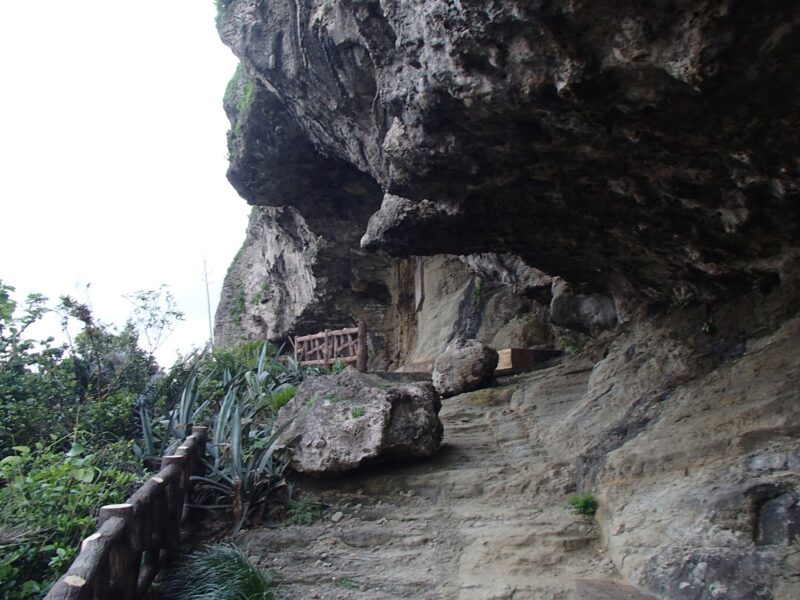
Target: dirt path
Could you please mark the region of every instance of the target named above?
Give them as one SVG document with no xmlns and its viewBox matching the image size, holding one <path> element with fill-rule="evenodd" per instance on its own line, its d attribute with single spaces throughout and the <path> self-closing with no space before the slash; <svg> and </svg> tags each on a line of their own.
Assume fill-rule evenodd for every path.
<svg viewBox="0 0 800 600">
<path fill-rule="evenodd" d="M 279 574 L 282 595 L 288 599 L 457 599 L 461 600 L 595 598 L 629 598 L 627 593 L 604 595 L 597 580 L 612 581 L 618 578 L 612 564 L 601 553 L 593 520 L 571 514 L 564 507 L 574 479 L 568 464 L 549 454 L 539 438 L 540 431 L 556 420 L 585 392 L 588 370 L 562 365 L 521 377 L 505 378 L 498 387 L 446 399 L 441 415 L 445 428 L 444 446 L 436 458 L 408 465 L 382 466 L 367 474 L 320 482 L 303 482 L 303 486 L 330 507 L 323 521 L 314 525 L 252 530 L 241 535 L 240 543 L 265 566 Z M 335 524 L 330 517 L 340 511 L 343 517 Z M 536 407 L 525 400 L 536 396 Z M 514 395 L 523 386 L 528 393 Z"/>
</svg>

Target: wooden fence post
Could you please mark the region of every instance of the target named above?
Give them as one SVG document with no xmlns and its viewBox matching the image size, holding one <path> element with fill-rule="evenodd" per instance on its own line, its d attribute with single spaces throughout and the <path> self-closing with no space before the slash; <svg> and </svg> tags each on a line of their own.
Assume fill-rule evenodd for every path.
<svg viewBox="0 0 800 600">
<path fill-rule="evenodd" d="M 65 575 L 53 584 L 45 600 L 134 600 L 145 595 L 154 577 L 179 544 L 182 520 L 191 475 L 201 466 L 208 434 L 206 427 L 196 426 L 172 456 L 163 457 L 161 470 L 144 484 L 123 504 L 103 506 L 100 511 L 98 530 L 83 541 L 78 555 Z"/>
<path fill-rule="evenodd" d="M 357 368 L 360 372 L 366 372 L 367 368 L 367 336 L 366 325 L 364 321 L 359 321 L 358 326 L 358 345 Z"/>
<path fill-rule="evenodd" d="M 174 549 L 178 547 L 180 542 L 180 531 L 185 495 L 185 463 L 186 457 L 181 455 L 163 456 L 162 469 L 159 473 L 166 483 L 167 501 L 167 521 L 163 543 L 164 549 Z"/>
<path fill-rule="evenodd" d="M 141 552 L 136 549 L 131 541 L 132 525 L 134 513 L 132 504 L 124 504 L 108 505 L 101 507 L 98 520 L 100 528 L 108 520 L 115 517 L 119 518 L 125 523 L 126 535 L 121 536 L 109 551 L 108 560 L 108 597 L 117 600 L 136 600 L 141 559 Z"/>
</svg>

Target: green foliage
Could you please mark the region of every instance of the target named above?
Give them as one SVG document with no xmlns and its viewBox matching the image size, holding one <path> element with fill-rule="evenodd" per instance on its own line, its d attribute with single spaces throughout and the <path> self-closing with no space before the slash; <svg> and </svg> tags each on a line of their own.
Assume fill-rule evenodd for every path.
<svg viewBox="0 0 800 600">
<path fill-rule="evenodd" d="M 224 103 L 227 104 L 232 103 L 234 95 L 239 81 L 242 76 L 243 71 L 243 67 L 241 61 L 237 66 L 233 75 L 227 84 L 223 99 Z M 220 0 L 217 0 L 217 4 L 218 12 L 220 9 Z"/>
<path fill-rule="evenodd" d="M 356 582 L 349 578 L 341 578 L 337 581 L 337 585 L 345 589 L 352 590 L 358 589 Z"/>
<path fill-rule="evenodd" d="M 241 328 L 242 324 L 242 318 L 246 313 L 246 300 L 244 288 L 240 283 L 237 287 L 235 296 L 231 307 L 229 311 L 229 314 L 233 322 L 237 327 Z"/>
<path fill-rule="evenodd" d="M 353 407 L 351 411 L 351 416 L 354 418 L 359 418 L 365 415 L 365 409 L 362 407 Z"/>
<path fill-rule="evenodd" d="M 175 377 L 154 378 L 159 369 L 151 354 L 181 317 L 169 292 L 163 286 L 155 291 L 140 291 L 128 297 L 134 305 L 132 316 L 121 331 L 98 320 L 89 305 L 64 296 L 57 308 L 68 343 L 54 347 L 53 338 L 35 341 L 25 334 L 50 311 L 45 297 L 32 293 L 21 304 L 12 299 L 14 288 L 0 281 L 0 597 L 15 600 L 38 599 L 74 558 L 81 540 L 95 529 L 97 512 L 101 505 L 123 501 L 139 484 L 140 463 L 135 457 L 130 439 L 136 434 L 137 405 L 170 406 L 175 392 L 183 387 L 183 368 L 174 369 Z M 139 347 L 140 334 L 147 341 L 148 351 Z"/>
<path fill-rule="evenodd" d="M 270 282 L 265 280 L 262 283 L 257 292 L 252 296 L 251 301 L 252 304 L 257 305 L 263 301 L 267 296 L 271 290 L 271 286 Z"/>
<path fill-rule="evenodd" d="M 556 344 L 568 354 L 573 355 L 579 354 L 586 348 L 588 337 L 576 331 L 563 328 L 558 328 L 556 335 Z"/>
<path fill-rule="evenodd" d="M 296 390 L 294 386 L 291 385 L 272 393 L 269 398 L 269 402 L 273 410 L 277 411 L 284 406 L 295 396 Z"/>
<path fill-rule="evenodd" d="M 0 597 L 16 600 L 31 600 L 39 598 L 76 556 L 80 541 L 96 529 L 96 517 L 100 506 L 121 501 L 131 493 L 140 482 L 129 443 L 101 444 L 86 434 L 74 437 L 71 449 L 65 453 L 55 450 L 62 445 L 58 439 L 47 446 L 39 442 L 33 447 L 19 446 L 0 462 L 0 478 L 3 483 L 0 494 Z M 89 448 L 90 444 L 102 449 L 93 452 Z"/>
<path fill-rule="evenodd" d="M 303 497 L 299 499 L 290 498 L 288 501 L 288 512 L 286 522 L 291 525 L 302 525 L 307 526 L 311 525 L 316 521 L 322 518 L 324 510 L 322 506 L 313 502 L 308 497 Z"/>
<path fill-rule="evenodd" d="M 180 565 L 162 578 L 163 583 L 159 586 L 156 597 L 163 600 L 272 600 L 276 598 L 272 590 L 272 581 L 269 575 L 251 563 L 242 550 L 233 545 L 221 544 L 208 547 L 191 555 Z"/>
<path fill-rule="evenodd" d="M 254 82 L 249 78 L 245 83 L 241 94 L 237 102 L 236 109 L 236 122 L 234 126 L 234 134 L 238 136 L 241 134 L 241 129 L 246 112 L 252 104 L 254 98 L 255 86 Z"/>
<path fill-rule="evenodd" d="M 232 389 L 221 406 L 209 445 L 209 453 L 214 461 L 206 461 L 208 476 L 192 476 L 199 508 L 230 509 L 233 522 L 233 533 L 238 532 L 247 520 L 258 515 L 262 515 L 279 489 L 285 487 L 284 471 L 288 463 L 274 456 L 279 436 L 287 429 L 289 422 L 270 435 L 268 427 L 256 425 L 251 417 L 244 416 L 243 412 L 250 412 L 252 408 L 236 396 L 236 387 Z"/>
<path fill-rule="evenodd" d="M 581 515 L 592 516 L 594 515 L 597 509 L 597 502 L 593 495 L 589 494 L 581 494 L 568 497 L 567 502 L 574 512 Z"/>
<path fill-rule="evenodd" d="M 52 347 L 53 338 L 38 341 L 26 337 L 26 331 L 50 311 L 46 306 L 47 299 L 39 294 L 29 294 L 21 308 L 10 296 L 15 288 L 0 281 L 0 456 L 6 455 L 14 444 L 34 444 L 43 430 L 66 435 L 72 428 L 72 406 L 80 400 L 73 359 L 64 359 L 65 347 Z"/>
<path fill-rule="evenodd" d="M 78 408 L 76 421 L 78 426 L 86 430 L 95 432 L 106 441 L 123 440 L 133 440 L 138 433 L 135 411 L 137 396 L 126 390 L 120 390 L 86 403 Z"/>
<path fill-rule="evenodd" d="M 701 327 L 701 332 L 707 335 L 714 333 L 715 329 L 714 318 L 709 318 L 711 319 L 706 320 Z"/>
<path fill-rule="evenodd" d="M 472 297 L 473 303 L 478 303 L 483 297 L 485 293 L 485 283 L 482 278 L 478 277 L 475 281 L 475 285 L 472 291 Z"/>
</svg>

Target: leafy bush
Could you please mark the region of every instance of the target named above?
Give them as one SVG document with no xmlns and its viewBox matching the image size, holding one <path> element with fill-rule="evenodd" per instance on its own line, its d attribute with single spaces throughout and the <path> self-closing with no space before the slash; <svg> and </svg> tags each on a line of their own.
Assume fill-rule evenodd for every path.
<svg viewBox="0 0 800 600">
<path fill-rule="evenodd" d="M 53 450 L 61 445 L 57 439 L 48 446 L 39 443 L 33 448 L 18 445 L 15 452 L 0 461 L 0 508 L 0 597 L 12 600 L 32 600 L 41 596 L 77 555 L 80 542 L 96 528 L 96 517 L 102 505 L 120 502 L 130 494 L 140 482 L 129 442 L 104 445 L 101 452 L 91 452 L 84 444 L 94 440 L 82 434 L 83 442 L 76 440 L 69 451 L 65 453 Z"/>
<path fill-rule="evenodd" d="M 593 495 L 589 494 L 570 495 L 567 500 L 568 504 L 573 510 L 575 513 L 588 516 L 594 515 L 597 509 L 597 502 Z"/>
<path fill-rule="evenodd" d="M 269 575 L 251 563 L 242 550 L 233 545 L 221 544 L 208 547 L 191 555 L 181 565 L 170 571 L 158 588 L 156 597 L 162 600 L 272 600 L 276 598 L 272 590 L 272 581 Z"/>
</svg>

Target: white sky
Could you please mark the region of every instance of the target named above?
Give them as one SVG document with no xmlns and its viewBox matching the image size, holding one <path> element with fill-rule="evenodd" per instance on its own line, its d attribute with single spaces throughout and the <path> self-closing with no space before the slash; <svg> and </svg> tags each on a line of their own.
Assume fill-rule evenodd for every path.
<svg viewBox="0 0 800 600">
<path fill-rule="evenodd" d="M 22 292 L 39 291 L 53 299 L 67 293 L 86 301 L 85 284 L 91 283 L 88 296 L 99 319 L 121 325 L 131 309 L 123 294 L 168 284 L 187 317 L 158 354 L 161 364 L 170 364 L 176 353 L 204 344 L 209 336 L 202 259 L 207 258 L 214 311 L 226 269 L 244 238 L 248 206 L 228 184 L 225 135 L 229 125 L 222 108 L 222 95 L 238 61 L 216 36 L 214 0 L 82 0 L 76 3 L 58 0 L 4 2 L 0 36 L 0 278 Z"/>
</svg>

